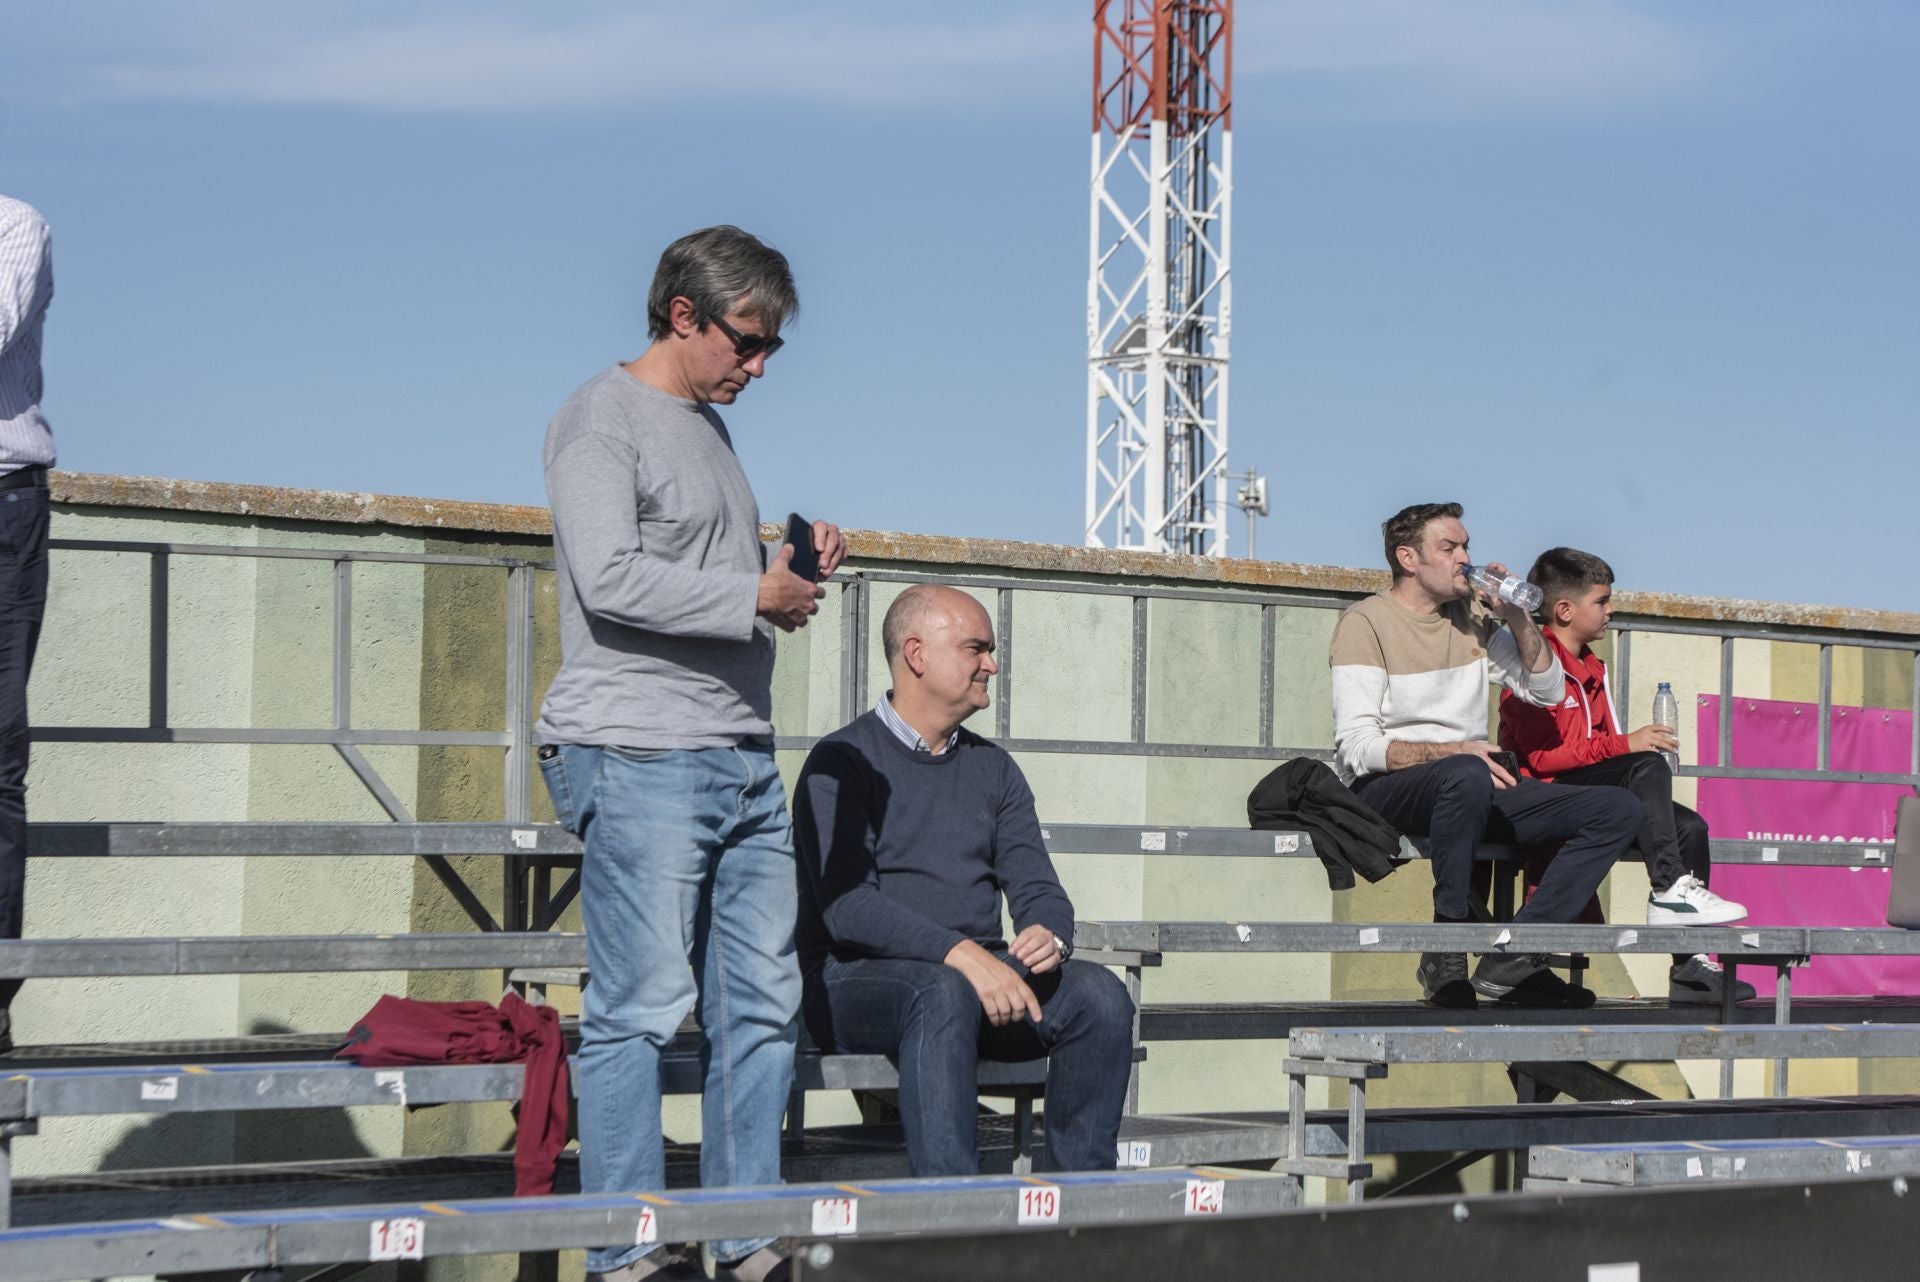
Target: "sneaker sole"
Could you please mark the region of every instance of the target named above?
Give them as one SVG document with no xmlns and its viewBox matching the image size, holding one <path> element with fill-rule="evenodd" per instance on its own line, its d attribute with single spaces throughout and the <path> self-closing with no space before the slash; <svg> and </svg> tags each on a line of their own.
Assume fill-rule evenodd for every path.
<svg viewBox="0 0 1920 1282">
<path fill-rule="evenodd" d="M 1696 993 L 1688 990 L 1675 991 L 1670 989 L 1668 999 L 1670 1005 L 1691 1005 L 1720 1006 L 1722 998 L 1717 994 Z M 1734 999 L 1736 1003 L 1757 999 L 1757 993 L 1752 996 L 1742 996 L 1737 991 Z"/>
<path fill-rule="evenodd" d="M 1648 911 L 1646 924 L 1650 926 L 1706 926 L 1728 924 L 1745 920 L 1749 914 L 1744 908 L 1735 913 L 1712 913 L 1680 912 L 1650 907 Z"/>
<path fill-rule="evenodd" d="M 1475 981 L 1472 986 L 1480 996 L 1505 1005 L 1549 1009 L 1585 1009 L 1594 1005 L 1591 996 L 1583 1000 L 1550 996 L 1515 987 Z M 1573 990 L 1583 992 L 1588 990 Z"/>
</svg>

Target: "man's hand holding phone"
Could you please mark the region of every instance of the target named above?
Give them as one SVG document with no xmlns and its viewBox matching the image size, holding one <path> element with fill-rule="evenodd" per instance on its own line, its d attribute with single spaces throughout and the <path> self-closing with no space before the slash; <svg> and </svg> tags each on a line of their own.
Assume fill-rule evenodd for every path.
<svg viewBox="0 0 1920 1282">
<path fill-rule="evenodd" d="M 809 522 L 797 514 L 790 514 L 786 538 L 760 582 L 756 613 L 788 633 L 805 626 L 808 618 L 818 610 L 817 601 L 826 595 L 817 583 L 832 574 L 846 557 L 845 539 L 837 526 L 825 521 Z"/>
</svg>

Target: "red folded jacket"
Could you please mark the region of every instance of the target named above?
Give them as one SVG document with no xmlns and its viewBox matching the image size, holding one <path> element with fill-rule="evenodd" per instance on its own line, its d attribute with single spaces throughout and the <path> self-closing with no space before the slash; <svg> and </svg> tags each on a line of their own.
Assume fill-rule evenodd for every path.
<svg viewBox="0 0 1920 1282">
<path fill-rule="evenodd" d="M 433 1002 L 383 995 L 351 1031 L 347 1044 L 336 1054 L 366 1067 L 401 1067 L 426 1064 L 525 1062 L 526 1066 L 518 1119 L 514 1166 L 517 1196 L 539 1196 L 552 1192 L 557 1157 L 567 1143 L 570 1088 L 567 1054 L 557 1011 L 549 1007 L 535 1007 L 509 991 L 497 1008 L 482 1001 Z"/>
</svg>

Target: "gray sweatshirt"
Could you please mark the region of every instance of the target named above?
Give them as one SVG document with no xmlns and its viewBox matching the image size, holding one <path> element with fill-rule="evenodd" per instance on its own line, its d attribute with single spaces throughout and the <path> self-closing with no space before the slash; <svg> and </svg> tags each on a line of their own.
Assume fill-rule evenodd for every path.
<svg viewBox="0 0 1920 1282">
<path fill-rule="evenodd" d="M 671 748 L 726 746 L 769 734 L 774 640 L 771 625 L 756 616 L 758 582 L 765 566 L 756 502 L 720 417 L 708 406 L 670 396 L 615 366 L 577 389 L 551 421 L 544 449 L 545 477 L 554 521 L 562 662 L 544 703 L 536 734 L 542 743 Z"/>
</svg>

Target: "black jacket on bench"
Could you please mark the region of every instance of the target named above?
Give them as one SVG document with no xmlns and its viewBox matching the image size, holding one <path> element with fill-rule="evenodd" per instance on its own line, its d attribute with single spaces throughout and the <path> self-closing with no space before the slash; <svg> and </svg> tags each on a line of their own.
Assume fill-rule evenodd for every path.
<svg viewBox="0 0 1920 1282">
<path fill-rule="evenodd" d="M 1303 756 L 1286 762 L 1266 775 L 1249 793 L 1247 804 L 1250 827 L 1257 830 L 1301 830 L 1310 836 L 1315 852 L 1325 867 L 1331 889 L 1340 890 L 1353 887 L 1356 873 L 1370 882 L 1377 882 L 1395 869 L 1401 834 L 1345 787 L 1323 762 Z"/>
</svg>

